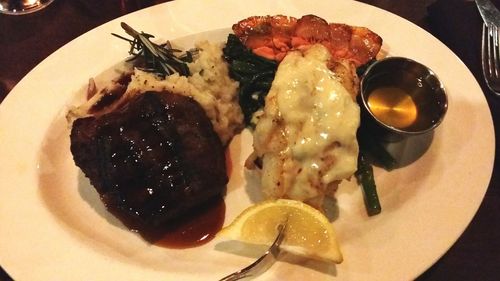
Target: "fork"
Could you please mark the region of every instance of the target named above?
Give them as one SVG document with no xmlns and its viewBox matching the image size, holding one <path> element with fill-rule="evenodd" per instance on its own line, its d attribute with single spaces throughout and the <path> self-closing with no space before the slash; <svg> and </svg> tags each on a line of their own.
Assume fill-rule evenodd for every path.
<svg viewBox="0 0 500 281">
<path fill-rule="evenodd" d="M 485 78 L 486 83 L 489 89 L 494 92 L 498 96 L 500 96 L 500 62 L 499 33 L 499 29 L 496 25 L 492 24 L 487 24 L 483 24 L 482 49 L 482 62 L 483 74 Z"/>
<path fill-rule="evenodd" d="M 276 261 L 281 251 L 280 246 L 285 236 L 285 232 L 287 224 L 286 222 L 283 224 L 278 225 L 278 234 L 276 238 L 273 243 L 263 256 L 262 256 L 253 263 L 241 270 L 233 273 L 219 280 L 220 281 L 230 281 L 239 280 L 245 278 L 250 278 L 255 277 L 261 274 L 271 267 Z"/>
</svg>

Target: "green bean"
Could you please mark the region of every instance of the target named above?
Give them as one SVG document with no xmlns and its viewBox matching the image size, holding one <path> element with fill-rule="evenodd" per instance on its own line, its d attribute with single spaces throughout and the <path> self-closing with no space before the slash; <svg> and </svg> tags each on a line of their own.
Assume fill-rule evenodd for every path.
<svg viewBox="0 0 500 281">
<path fill-rule="evenodd" d="M 372 216 L 381 213 L 381 207 L 376 189 L 376 185 L 374 180 L 373 169 L 371 165 L 368 161 L 364 153 L 360 152 L 358 159 L 358 169 L 355 174 L 356 177 L 362 188 L 365 204 L 366 209 L 369 216 Z"/>
</svg>

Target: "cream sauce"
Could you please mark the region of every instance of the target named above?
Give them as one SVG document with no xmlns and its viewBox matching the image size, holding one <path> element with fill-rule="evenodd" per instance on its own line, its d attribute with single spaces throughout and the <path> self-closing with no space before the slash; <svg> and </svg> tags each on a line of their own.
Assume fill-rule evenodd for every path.
<svg viewBox="0 0 500 281">
<path fill-rule="evenodd" d="M 358 146 L 356 138 L 356 133 L 360 120 L 360 112 L 357 104 L 335 74 L 326 67 L 331 54 L 321 45 L 315 45 L 304 53 L 296 52 L 289 53 L 280 64 L 266 101 L 263 115 L 257 123 L 254 139 L 254 145 L 257 155 L 263 158 L 262 184 L 265 193 L 272 197 L 285 197 L 305 201 L 324 194 L 328 186 L 336 181 L 350 177 L 357 169 Z"/>
</svg>

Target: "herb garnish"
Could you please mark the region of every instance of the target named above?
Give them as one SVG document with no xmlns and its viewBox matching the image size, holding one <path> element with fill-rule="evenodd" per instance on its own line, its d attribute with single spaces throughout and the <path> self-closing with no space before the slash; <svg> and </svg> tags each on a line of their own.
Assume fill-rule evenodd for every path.
<svg viewBox="0 0 500 281">
<path fill-rule="evenodd" d="M 163 44 L 159 44 L 153 43 L 150 39 L 155 37 L 153 35 L 142 32 L 138 32 L 122 21 L 121 26 L 133 39 L 129 39 L 114 33 L 112 35 L 129 42 L 131 46 L 129 52 L 132 57 L 128 61 L 140 59 L 140 63 L 138 64 L 138 68 L 148 72 L 152 72 L 164 77 L 176 73 L 178 73 L 183 76 L 189 76 L 190 74 L 187 64 L 188 63 L 193 61 L 193 56 L 197 54 L 197 50 L 191 50 L 183 52 L 180 50 L 172 48 L 172 47 L 169 41 Z"/>
</svg>

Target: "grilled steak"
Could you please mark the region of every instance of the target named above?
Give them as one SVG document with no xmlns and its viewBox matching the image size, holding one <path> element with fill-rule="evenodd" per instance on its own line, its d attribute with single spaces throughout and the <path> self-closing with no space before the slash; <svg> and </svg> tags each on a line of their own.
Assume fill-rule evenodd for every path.
<svg viewBox="0 0 500 281">
<path fill-rule="evenodd" d="M 125 106 L 101 116 L 81 118 L 74 121 L 71 133 L 71 150 L 75 162 L 89 179 L 98 192 L 107 209 L 121 220 L 124 224 L 133 229 L 149 229 L 162 225 L 188 212 L 195 207 L 223 194 L 228 180 L 226 172 L 224 149 L 210 122 L 201 106 L 190 98 L 169 93 L 157 93 L 149 92 L 132 98 Z"/>
</svg>

